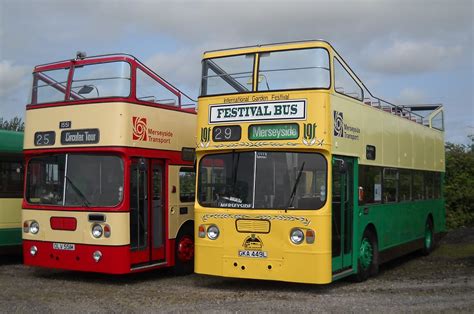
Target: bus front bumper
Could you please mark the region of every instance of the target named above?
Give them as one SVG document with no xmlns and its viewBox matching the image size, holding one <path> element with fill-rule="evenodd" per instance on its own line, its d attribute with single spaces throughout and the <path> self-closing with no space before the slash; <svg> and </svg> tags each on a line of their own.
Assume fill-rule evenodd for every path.
<svg viewBox="0 0 474 314">
<path fill-rule="evenodd" d="M 39 241 L 23 240 L 23 247 L 24 265 L 26 265 L 68 270 L 114 274 L 121 274 L 130 273 L 130 246 L 102 246 L 78 244 L 68 244 Z"/>
<path fill-rule="evenodd" d="M 319 253 L 287 252 L 284 258 L 271 258 L 270 252 L 267 258 L 253 258 L 237 257 L 237 249 L 235 256 L 225 255 L 222 254 L 222 248 L 216 247 L 202 246 L 196 245 L 195 266 L 195 272 L 199 274 L 238 278 L 269 280 L 304 283 L 319 284 L 326 284 L 332 282 L 331 263 L 331 257 L 329 252 L 323 254 Z"/>
</svg>

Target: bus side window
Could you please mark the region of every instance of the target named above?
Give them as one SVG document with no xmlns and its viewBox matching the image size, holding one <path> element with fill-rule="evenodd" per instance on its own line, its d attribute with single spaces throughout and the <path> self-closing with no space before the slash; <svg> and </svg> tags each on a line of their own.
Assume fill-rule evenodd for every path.
<svg viewBox="0 0 474 314">
<path fill-rule="evenodd" d="M 23 193 L 23 168 L 22 164 L 20 160 L 6 160 L 0 162 L 0 197 L 6 197 L 10 198 L 17 197 L 22 197 Z"/>
<path fill-rule="evenodd" d="M 421 171 L 414 171 L 413 174 L 413 200 L 423 200 L 424 198 L 424 183 L 423 172 Z"/>
<path fill-rule="evenodd" d="M 361 165 L 359 168 L 359 187 L 361 187 L 363 191 L 363 200 L 359 200 L 359 204 L 365 204 L 380 203 L 382 199 L 381 191 L 382 181 L 382 172 L 380 167 L 368 166 Z"/>
<path fill-rule="evenodd" d="M 179 99 L 177 95 L 172 92 L 153 78 L 141 70 L 142 69 L 137 68 L 136 75 L 136 96 L 138 100 L 148 102 L 157 103 L 163 105 L 175 106 L 179 106 Z"/>
<path fill-rule="evenodd" d="M 187 202 L 194 202 L 195 196 L 195 181 L 196 177 L 195 171 L 191 168 L 187 168 L 181 167 L 179 173 L 179 185 L 180 201 L 184 203 Z"/>
<path fill-rule="evenodd" d="M 335 88 L 336 92 L 340 93 L 359 100 L 362 100 L 363 96 L 363 90 L 342 65 L 335 57 L 334 59 L 334 72 Z"/>
<path fill-rule="evenodd" d="M 397 169 L 389 168 L 385 168 L 383 172 L 383 199 L 384 203 L 397 202 L 398 198 L 398 171 Z"/>
</svg>

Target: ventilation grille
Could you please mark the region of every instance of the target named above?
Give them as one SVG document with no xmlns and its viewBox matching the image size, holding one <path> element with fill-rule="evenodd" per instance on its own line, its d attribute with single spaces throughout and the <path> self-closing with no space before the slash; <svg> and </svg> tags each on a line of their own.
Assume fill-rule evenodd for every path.
<svg viewBox="0 0 474 314">
<path fill-rule="evenodd" d="M 240 219 L 236 220 L 236 229 L 238 232 L 253 233 L 269 233 L 270 231 L 270 221 L 266 220 L 248 219 Z"/>
</svg>

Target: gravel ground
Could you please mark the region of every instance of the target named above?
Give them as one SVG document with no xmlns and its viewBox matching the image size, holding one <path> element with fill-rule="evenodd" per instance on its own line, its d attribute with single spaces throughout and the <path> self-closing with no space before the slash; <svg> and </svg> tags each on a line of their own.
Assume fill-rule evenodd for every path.
<svg viewBox="0 0 474 314">
<path fill-rule="evenodd" d="M 123 276 L 111 276 L 32 268 L 21 265 L 21 258 L 17 256 L 0 256 L 0 312 L 192 312 L 361 312 L 474 312 L 474 227 L 452 231 L 442 240 L 439 247 L 429 256 L 423 257 L 416 253 L 400 258 L 382 266 L 378 276 L 362 283 L 343 281 L 321 286 L 250 280 L 229 279 L 194 275 L 179 277 L 172 276 L 169 271 L 159 271 Z"/>
</svg>

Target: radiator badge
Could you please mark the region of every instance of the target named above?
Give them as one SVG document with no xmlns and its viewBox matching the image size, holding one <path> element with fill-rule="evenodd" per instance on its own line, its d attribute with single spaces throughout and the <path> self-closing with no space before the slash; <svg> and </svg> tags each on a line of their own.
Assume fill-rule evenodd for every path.
<svg viewBox="0 0 474 314">
<path fill-rule="evenodd" d="M 243 247 L 246 249 L 253 250 L 258 249 L 256 250 L 261 250 L 263 247 L 263 243 L 261 239 L 257 236 L 255 234 L 251 234 L 251 236 L 246 237 L 243 243 Z"/>
</svg>

